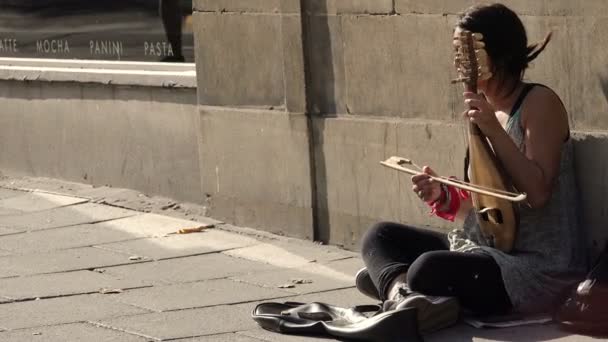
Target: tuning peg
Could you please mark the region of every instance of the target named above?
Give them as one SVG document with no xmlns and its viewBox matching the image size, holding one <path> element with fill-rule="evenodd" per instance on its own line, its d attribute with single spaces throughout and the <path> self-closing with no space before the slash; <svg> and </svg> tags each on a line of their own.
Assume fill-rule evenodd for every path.
<svg viewBox="0 0 608 342">
<path fill-rule="evenodd" d="M 480 73 L 479 78 L 481 80 L 486 81 L 490 79 L 491 77 L 492 79 L 493 74 L 490 72 L 486 72 L 488 73 Z"/>
<path fill-rule="evenodd" d="M 478 41 L 484 40 L 483 39 L 483 34 L 479 33 L 472 33 L 473 40 L 474 39 Z"/>
<path fill-rule="evenodd" d="M 452 84 L 466 82 L 470 81 L 470 78 L 468 77 L 459 77 L 459 78 L 451 80 L 451 82 Z"/>
<path fill-rule="evenodd" d="M 488 65 L 488 61 L 485 59 L 479 59 L 478 57 L 477 61 L 477 65 L 480 67 L 486 67 Z"/>
<path fill-rule="evenodd" d="M 476 49 L 475 52 L 478 59 L 482 59 L 487 60 L 488 56 L 488 55 L 485 49 Z"/>
<path fill-rule="evenodd" d="M 463 63 L 469 63 L 470 61 L 468 57 L 463 56 L 459 56 L 454 59 L 456 59 L 460 62 Z"/>
<path fill-rule="evenodd" d="M 485 48 L 485 43 L 482 41 L 478 41 L 474 42 L 474 45 L 475 49 L 481 49 Z"/>
</svg>

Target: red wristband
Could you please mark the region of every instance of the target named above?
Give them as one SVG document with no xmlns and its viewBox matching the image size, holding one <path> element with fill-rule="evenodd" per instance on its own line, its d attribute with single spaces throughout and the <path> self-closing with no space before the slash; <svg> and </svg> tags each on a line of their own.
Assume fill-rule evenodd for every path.
<svg viewBox="0 0 608 342">
<path fill-rule="evenodd" d="M 446 220 L 453 222 L 460 208 L 461 201 L 469 198 L 470 196 L 468 192 L 464 190 L 457 188 L 454 186 L 442 185 L 442 194 L 439 199 L 431 203 L 428 203 L 431 208 L 431 215 L 435 215 Z M 449 178 L 455 179 L 455 177 L 451 177 Z M 447 205 L 447 209 L 443 208 Z"/>
</svg>

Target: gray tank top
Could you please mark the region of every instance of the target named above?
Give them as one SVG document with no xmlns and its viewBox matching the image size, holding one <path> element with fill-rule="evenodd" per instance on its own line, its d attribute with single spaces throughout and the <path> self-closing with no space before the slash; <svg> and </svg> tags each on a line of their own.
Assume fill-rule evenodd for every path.
<svg viewBox="0 0 608 342">
<path fill-rule="evenodd" d="M 462 228 L 453 231 L 448 234 L 451 250 L 463 252 L 485 253 L 493 257 L 501 270 L 506 290 L 516 311 L 527 313 L 544 312 L 550 310 L 558 296 L 582 277 L 587 270 L 588 260 L 585 235 L 579 224 L 578 194 L 574 176 L 572 139 L 568 138 L 562 148 L 560 172 L 549 201 L 542 209 L 532 209 L 525 204 L 519 205 L 520 221 L 513 250 L 509 254 L 487 246 L 481 236 L 476 216 L 471 210 Z M 506 131 L 521 151 L 525 150 L 523 129 L 521 125 L 519 107 L 515 111 L 509 120 Z"/>
</svg>

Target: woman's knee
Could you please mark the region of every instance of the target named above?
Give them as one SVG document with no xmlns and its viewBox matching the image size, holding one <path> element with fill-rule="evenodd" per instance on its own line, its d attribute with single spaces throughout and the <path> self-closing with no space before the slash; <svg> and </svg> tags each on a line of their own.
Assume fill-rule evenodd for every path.
<svg viewBox="0 0 608 342">
<path fill-rule="evenodd" d="M 407 282 L 411 289 L 414 291 L 424 292 L 437 285 L 442 274 L 450 271 L 445 269 L 441 266 L 442 260 L 444 260 L 446 256 L 446 251 L 431 251 L 421 254 L 411 265 L 407 274 Z"/>
<path fill-rule="evenodd" d="M 378 222 L 369 228 L 362 237 L 361 248 L 362 255 L 364 256 L 376 249 L 381 248 L 385 241 L 390 240 L 391 233 L 395 228 L 395 223 L 389 222 Z"/>
</svg>

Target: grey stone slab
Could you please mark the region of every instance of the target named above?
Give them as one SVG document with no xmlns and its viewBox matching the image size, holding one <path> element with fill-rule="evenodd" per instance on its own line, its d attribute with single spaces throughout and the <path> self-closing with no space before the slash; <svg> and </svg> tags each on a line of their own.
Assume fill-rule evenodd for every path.
<svg viewBox="0 0 608 342">
<path fill-rule="evenodd" d="M 7 235 L 16 234 L 21 232 L 19 231 L 14 229 L 3 227 L 0 226 L 0 236 Z"/>
<path fill-rule="evenodd" d="M 393 0 L 352 0 L 348 1 L 336 0 L 326 0 L 322 1 L 311 1 L 305 2 L 305 10 L 314 14 L 319 14 L 323 15 L 327 14 L 331 15 L 340 14 L 389 14 L 393 12 Z"/>
<path fill-rule="evenodd" d="M 455 78 L 455 73 L 452 61 L 453 51 L 452 44 L 453 22 L 441 16 L 418 16 L 396 17 L 396 31 L 398 39 L 396 49 L 393 53 L 398 60 L 399 65 L 398 92 L 403 95 L 399 97 L 399 117 L 434 119 L 443 121 L 458 120 L 464 107 L 461 88 L 451 83 L 451 79 Z M 416 39 L 401 39 L 401 37 L 415 35 Z M 433 94 L 433 101 L 428 100 L 429 94 Z M 424 65 L 433 67 L 420 67 Z M 423 151 L 428 151 L 428 147 Z"/>
<path fill-rule="evenodd" d="M 0 199 L 0 208 L 11 210 L 18 210 L 24 212 L 30 212 L 46 210 L 58 207 L 73 205 L 79 203 L 83 203 L 89 201 L 86 199 L 39 192 L 32 192 L 30 193 L 26 193 L 19 196 L 4 199 Z"/>
<path fill-rule="evenodd" d="M 37 327 L 45 325 L 49 325 L 106 319 L 121 316 L 142 314 L 150 312 L 143 309 L 127 305 L 111 300 L 109 296 L 105 295 L 82 295 L 80 296 L 74 296 L 40 300 L 11 303 L 0 305 L 0 321 L 3 326 L 9 329 L 19 329 Z"/>
<path fill-rule="evenodd" d="M 167 235 L 167 234 L 176 232 L 181 229 L 208 225 L 204 223 L 164 216 L 156 214 L 143 214 L 105 222 L 103 222 L 98 224 L 100 228 L 108 229 L 125 232 L 137 237 L 162 237 Z"/>
<path fill-rule="evenodd" d="M 356 253 L 340 249 L 334 246 L 322 246 L 300 240 L 290 239 L 288 240 L 276 241 L 261 243 L 254 246 L 231 250 L 223 253 L 232 256 L 262 262 L 281 267 L 299 267 L 312 262 L 324 262 L 352 257 L 357 255 Z"/>
<path fill-rule="evenodd" d="M 284 106 L 285 88 L 283 71 L 282 50 L 281 39 L 281 15 L 246 15 L 203 12 L 194 12 L 194 33 L 197 40 L 206 42 L 204 47 L 197 47 L 197 72 L 199 104 L 215 106 L 249 106 L 280 107 Z M 222 36 L 221 40 L 215 39 L 218 35 Z"/>
<path fill-rule="evenodd" d="M 214 229 L 209 229 L 200 233 L 181 235 L 172 235 L 163 237 L 151 238 L 105 244 L 96 246 L 100 248 L 117 251 L 130 254 L 145 256 L 149 258 L 158 260 L 221 251 L 250 246 L 260 243 L 257 240 L 237 234 L 222 231 Z"/>
<path fill-rule="evenodd" d="M 63 342 L 67 341 L 74 342 L 100 341 L 109 342 L 145 342 L 151 340 L 147 338 L 96 326 L 86 323 L 76 323 L 72 324 L 66 324 L 10 331 L 0 333 L 0 339 L 4 342 Z"/>
<path fill-rule="evenodd" d="M 19 272 L 15 271 L 17 270 L 6 269 L 2 269 L 1 265 L 0 267 L 0 278 L 7 278 L 19 276 Z"/>
<path fill-rule="evenodd" d="M 201 117 L 200 159 L 205 161 L 201 166 L 203 190 L 206 195 L 206 205 L 209 209 L 208 215 L 217 219 L 226 221 L 238 226 L 245 226 L 305 239 L 312 239 L 311 178 L 309 165 L 309 135 L 306 116 L 275 111 L 199 106 Z M 245 176 L 243 172 L 245 166 L 247 171 Z"/>
<path fill-rule="evenodd" d="M 134 279 L 124 279 L 109 274 L 92 271 L 76 271 L 74 272 L 60 273 L 0 279 L 0 295 L 9 299 L 19 300 L 81 294 L 97 292 L 102 289 L 127 289 L 145 286 L 151 284 Z"/>
<path fill-rule="evenodd" d="M 346 101 L 351 113 L 355 114 L 376 115 L 389 115 L 401 112 L 400 102 L 403 95 L 400 90 L 401 74 L 399 57 L 397 48 L 402 37 L 398 37 L 397 24 L 398 17 L 371 16 L 355 17 L 344 17 L 342 22 L 344 45 L 344 62 L 346 73 Z"/>
<path fill-rule="evenodd" d="M 255 306 L 255 302 L 237 305 L 221 306 L 207 308 L 148 314 L 104 320 L 96 322 L 105 326 L 142 335 L 164 340 L 197 337 L 253 329 L 257 327 L 257 323 L 251 319 L 251 311 Z"/>
<path fill-rule="evenodd" d="M 204 307 L 225 304 L 232 304 L 284 297 L 291 295 L 291 293 L 277 289 L 266 288 L 227 279 L 219 279 L 200 282 L 161 286 L 132 290 L 118 294 L 115 298 L 123 303 L 145 308 L 156 311 L 168 311 Z"/>
<path fill-rule="evenodd" d="M 136 280 L 158 284 L 166 284 L 222 278 L 244 273 L 257 272 L 272 269 L 268 265 L 230 257 L 222 254 L 206 254 L 184 258 L 180 258 L 167 260 L 108 268 L 104 269 L 106 273 L 117 276 L 123 279 Z"/>
<path fill-rule="evenodd" d="M 402 193 L 398 187 L 400 177 L 404 177 L 399 172 L 382 167 L 378 162 L 396 154 L 397 126 L 394 121 L 386 120 L 360 119 L 349 117 L 332 119 L 326 118 L 314 118 L 313 122 L 315 133 L 325 144 L 315 147 L 316 156 L 322 156 L 323 163 L 317 163 L 318 195 L 318 202 L 322 204 L 319 211 L 320 239 L 352 249 L 358 249 L 361 235 L 374 223 L 381 220 L 395 220 L 404 209 L 400 202 Z"/>
<path fill-rule="evenodd" d="M 88 198 L 95 202 L 102 201 L 108 198 L 121 198 L 130 197 L 136 191 L 122 188 L 115 188 L 107 186 L 101 186 L 99 187 L 90 187 L 79 189 L 75 191 L 75 195 L 83 197 Z"/>
<path fill-rule="evenodd" d="M 310 78 L 308 86 L 308 97 L 311 102 L 310 108 L 312 114 L 343 113 L 347 113 L 346 98 L 344 55 L 344 45 L 342 25 L 342 18 L 338 16 L 317 15 L 308 17 L 307 21 L 308 51 L 315 51 L 307 56 L 310 70 Z M 308 2 L 308 6 L 314 6 L 315 2 Z"/>
<path fill-rule="evenodd" d="M 281 6 L 281 2 L 286 2 L 283 0 L 194 0 L 193 5 L 195 11 L 216 11 L 221 12 L 225 11 L 232 12 L 232 11 L 239 12 L 253 12 L 276 13 L 280 13 Z"/>
<path fill-rule="evenodd" d="M 236 333 L 229 333 L 227 334 L 223 334 L 193 338 L 190 338 L 173 340 L 171 341 L 178 342 L 263 342 L 259 339 L 250 337 Z"/>
<path fill-rule="evenodd" d="M 76 192 L 83 189 L 89 189 L 93 187 L 90 185 L 51 178 L 39 177 L 19 177 L 11 175 L 12 176 L 2 180 L 0 180 L 0 186 L 16 191 L 37 191 L 41 190 L 46 192 L 70 195 L 74 195 L 78 197 L 83 197 L 77 195 Z"/>
<path fill-rule="evenodd" d="M 121 265 L 142 262 L 129 260 L 129 256 L 113 252 L 90 247 L 64 250 L 45 253 L 21 255 L 11 255 L 0 258 L 0 277 L 6 277 L 20 275 L 28 275 L 69 271 L 98 268 L 109 266 Z"/>
<path fill-rule="evenodd" d="M 2 145 L 12 153 L 3 153 L 0 157 L 3 167 L 12 170 L 96 184 L 109 184 L 116 187 L 127 187 L 153 194 L 161 194 L 178 199 L 194 202 L 201 200 L 199 162 L 197 157 L 196 131 L 198 127 L 196 113 L 196 88 L 181 88 L 137 86 L 131 87 L 103 84 L 89 84 L 77 82 L 41 82 L 34 84 L 23 82 L 13 82 L 10 86 L 6 83 L 1 90 L 11 99 L 12 107 L 4 119 L 0 135 Z M 36 114 L 41 105 L 45 108 L 45 116 L 43 121 Z M 64 163 L 66 156 L 79 156 Z M 167 117 L 167 112 L 176 114 Z M 76 73 L 84 76 L 88 73 Z"/>
<path fill-rule="evenodd" d="M 280 269 L 264 272 L 258 272 L 234 276 L 233 279 L 260 286 L 275 288 L 282 286 L 289 285 L 294 287 L 288 288 L 281 288 L 285 291 L 301 294 L 346 288 L 354 286 L 354 273 L 346 274 L 326 265 L 316 264 L 312 264 L 301 267 L 288 269 Z M 301 281 L 304 283 L 297 283 Z"/>
<path fill-rule="evenodd" d="M 9 209 L 1 207 L 0 208 L 0 217 L 5 216 L 12 215 L 16 215 L 24 213 L 24 211 L 13 209 Z"/>
<path fill-rule="evenodd" d="M 541 341 L 564 342 L 576 342 L 599 341 L 604 339 L 572 334 L 559 330 L 555 324 L 535 325 L 497 329 L 477 329 L 462 323 L 453 327 L 442 330 L 433 334 L 425 335 L 425 341 L 432 342 L 441 342 L 445 341 L 456 342 L 480 342 L 503 341 Z"/>
<path fill-rule="evenodd" d="M 0 245 L 4 249 L 21 254 L 46 252 L 54 250 L 91 246 L 99 244 L 138 239 L 139 237 L 124 231 L 109 229 L 99 224 L 88 224 L 48 230 L 25 232 L 26 233 L 4 236 L 0 236 Z"/>
<path fill-rule="evenodd" d="M 81 204 L 58 208 L 34 213 L 6 216 L 2 217 L 0 225 L 21 231 L 28 230 L 38 230 L 90 223 L 138 215 L 139 213 L 130 210 L 92 203 Z"/>
<path fill-rule="evenodd" d="M 517 0 L 503 0 L 502 3 L 508 6 L 521 16 L 539 16 L 574 17 L 578 16 L 591 17 L 605 17 L 608 13 L 605 4 L 602 0 L 590 0 L 583 3 L 575 3 L 570 1 L 560 0 L 541 0 L 537 1 Z M 447 13 L 458 13 L 479 2 L 471 0 L 429 0 L 425 1 L 405 0 L 394 0 L 399 13 L 406 14 L 410 13 L 423 14 L 434 14 L 443 15 Z"/>
<path fill-rule="evenodd" d="M 321 342 L 338 341 L 330 338 L 312 337 L 308 336 L 288 335 L 281 334 L 268 331 L 261 328 L 256 329 L 239 332 L 238 331 L 237 335 L 245 336 L 256 339 L 256 341 L 275 342 L 312 342 L 316 341 Z"/>
<path fill-rule="evenodd" d="M 4 188 L 0 188 L 0 199 L 5 199 L 18 196 L 24 194 L 24 192 L 16 190 L 8 189 Z"/>
<path fill-rule="evenodd" d="M 329 268 L 341 272 L 341 273 L 350 277 L 353 279 L 356 274 L 361 268 L 365 267 L 363 260 L 359 257 L 353 257 L 353 258 L 331 261 L 323 265 Z"/>
<path fill-rule="evenodd" d="M 284 76 L 286 85 L 285 90 L 285 103 L 286 111 L 292 113 L 305 113 L 307 105 L 305 62 L 305 57 L 302 52 L 304 48 L 304 43 L 302 38 L 303 26 L 302 16 L 298 15 L 283 15 L 281 18 L 281 33 L 282 43 Z M 290 3 L 295 3 L 294 7 L 300 12 L 300 1 L 290 1 Z M 283 0 L 283 4 L 288 3 Z"/>
</svg>

